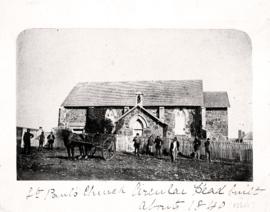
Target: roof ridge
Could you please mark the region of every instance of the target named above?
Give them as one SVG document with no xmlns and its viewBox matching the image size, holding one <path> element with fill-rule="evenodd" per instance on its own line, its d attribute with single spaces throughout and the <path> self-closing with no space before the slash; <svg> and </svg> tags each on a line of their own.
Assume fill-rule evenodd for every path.
<svg viewBox="0 0 270 212">
<path fill-rule="evenodd" d="M 136 80 L 132 81 L 102 81 L 80 82 L 77 83 L 70 92 L 62 104 L 62 106 L 109 106 L 134 105 L 135 103 L 136 92 L 140 91 L 144 93 L 144 106 L 162 105 L 175 106 L 175 105 L 190 106 L 198 106 L 203 105 L 203 80 L 148 80 L 140 81 Z"/>
</svg>

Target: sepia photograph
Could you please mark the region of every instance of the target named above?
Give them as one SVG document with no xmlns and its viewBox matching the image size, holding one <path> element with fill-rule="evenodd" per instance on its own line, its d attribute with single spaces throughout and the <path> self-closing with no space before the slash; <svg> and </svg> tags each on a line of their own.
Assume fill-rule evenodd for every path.
<svg viewBox="0 0 270 212">
<path fill-rule="evenodd" d="M 253 139 L 252 110 L 252 71 L 251 64 L 252 46 L 250 38 L 245 32 L 229 29 L 60 29 L 30 29 L 22 31 L 17 38 L 16 109 L 16 150 L 17 180 L 81 180 L 150 181 L 253 181 Z"/>
</svg>

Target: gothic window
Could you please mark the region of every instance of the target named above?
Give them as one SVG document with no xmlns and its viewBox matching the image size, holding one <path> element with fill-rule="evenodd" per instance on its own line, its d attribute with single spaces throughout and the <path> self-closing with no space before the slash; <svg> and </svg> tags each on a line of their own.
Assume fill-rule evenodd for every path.
<svg viewBox="0 0 270 212">
<path fill-rule="evenodd" d="M 176 110 L 175 113 L 175 128 L 174 130 L 176 135 L 185 135 L 186 120 L 186 116 L 183 110 Z"/>
</svg>

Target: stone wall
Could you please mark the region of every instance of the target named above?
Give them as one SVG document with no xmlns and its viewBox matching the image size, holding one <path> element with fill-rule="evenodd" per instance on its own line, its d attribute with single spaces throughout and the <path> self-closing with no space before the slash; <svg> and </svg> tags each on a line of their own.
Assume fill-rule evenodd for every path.
<svg viewBox="0 0 270 212">
<path fill-rule="evenodd" d="M 227 137 L 228 137 L 228 117 L 227 110 L 226 108 L 222 109 L 213 109 L 207 108 L 206 111 L 206 124 L 207 136 L 213 138 L 213 139 L 217 138 L 221 135 Z"/>
<path fill-rule="evenodd" d="M 198 108 L 188 108 L 174 107 L 166 108 L 165 106 L 165 123 L 169 124 L 168 125 L 167 133 L 167 137 L 171 138 L 175 136 L 175 114 L 177 110 L 183 110 L 185 114 L 186 119 L 185 134 L 186 135 L 181 135 L 181 137 L 188 137 L 194 136 L 196 128 L 198 130 L 200 130 L 201 126 L 201 110 L 198 106 Z"/>
<path fill-rule="evenodd" d="M 75 108 L 60 108 L 59 111 L 59 117 L 58 126 L 67 126 L 74 125 L 78 124 L 81 125 L 85 124 L 86 120 L 86 117 L 87 109 Z"/>
<path fill-rule="evenodd" d="M 176 110 L 183 110 L 186 115 L 185 135 L 181 135 L 180 137 L 186 137 L 190 138 L 195 133 L 195 129 L 201 127 L 201 109 L 198 107 L 187 108 L 175 107 L 165 107 L 164 118 L 164 122 L 168 124 L 166 128 L 156 120 L 146 113 L 137 108 L 121 120 L 118 123 L 114 130 L 121 135 L 132 135 L 133 131 L 129 125 L 130 120 L 136 115 L 142 116 L 146 121 L 148 125 L 143 131 L 144 136 L 149 136 L 152 134 L 156 135 L 165 136 L 171 138 L 175 136 L 175 114 Z M 85 125 L 88 119 L 96 119 L 100 120 L 108 117 L 114 121 L 124 114 L 124 107 L 90 107 L 85 109 L 81 108 L 61 108 L 59 112 L 59 126 L 68 126 L 73 123 L 81 123 L 81 125 Z M 146 107 L 145 109 L 158 118 L 159 107 Z"/>
</svg>

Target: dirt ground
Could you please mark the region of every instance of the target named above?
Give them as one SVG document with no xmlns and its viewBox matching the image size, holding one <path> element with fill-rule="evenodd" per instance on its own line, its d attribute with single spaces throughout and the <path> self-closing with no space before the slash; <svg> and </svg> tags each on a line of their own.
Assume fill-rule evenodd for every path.
<svg viewBox="0 0 270 212">
<path fill-rule="evenodd" d="M 229 162 L 222 162 L 216 161 L 209 163 L 203 160 L 197 161 L 188 158 L 178 157 L 177 162 L 171 163 L 169 156 L 162 156 L 162 158 L 157 158 L 153 156 L 143 155 L 137 157 L 132 153 L 128 153 L 118 152 L 112 160 L 108 161 L 102 160 L 96 152 L 96 156 L 87 160 L 74 160 L 74 161 L 67 159 L 66 149 L 59 149 L 50 151 L 45 149 L 39 152 L 35 148 L 30 155 L 19 153 L 17 157 L 17 179 L 20 180 L 137 180 L 147 181 L 150 180 L 197 181 L 252 181 L 252 164 L 237 163 Z"/>
</svg>

